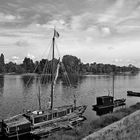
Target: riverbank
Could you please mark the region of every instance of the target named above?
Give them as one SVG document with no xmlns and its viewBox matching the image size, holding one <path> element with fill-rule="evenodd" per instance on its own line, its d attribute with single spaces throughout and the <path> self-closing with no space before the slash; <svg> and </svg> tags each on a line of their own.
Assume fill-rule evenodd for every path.
<svg viewBox="0 0 140 140">
<path fill-rule="evenodd" d="M 92 121 L 88 123 L 84 123 L 79 126 L 76 126 L 73 130 L 65 131 L 61 131 L 53 135 L 46 139 L 49 140 L 79 140 L 87 136 L 92 133 L 97 131 L 117 121 L 118 121 L 126 116 L 127 116 L 138 110 L 140 110 L 140 103 L 136 103 L 136 104 L 131 106 L 127 108 L 122 108 L 110 114 L 105 114 L 107 115 L 102 116 L 98 119 Z"/>
<path fill-rule="evenodd" d="M 99 72 L 101 73 L 97 72 L 99 73 L 89 72 L 85 72 L 81 73 L 71 73 L 70 76 L 89 76 L 94 75 L 92 76 L 101 75 L 112 75 L 112 72 L 106 73 L 108 72 L 101 72 L 103 73 Z M 1 73 L 0 74 L 1 75 L 35 75 L 39 74 L 39 75 L 42 73 L 30 72 L 19 72 L 21 73 L 17 72 L 3 72 Z M 138 70 L 134 72 L 130 71 L 120 72 L 115 72 L 115 75 L 130 75 L 134 74 L 132 75 L 138 74 L 140 70 Z M 45 75 L 49 75 L 51 74 L 47 74 Z"/>
</svg>

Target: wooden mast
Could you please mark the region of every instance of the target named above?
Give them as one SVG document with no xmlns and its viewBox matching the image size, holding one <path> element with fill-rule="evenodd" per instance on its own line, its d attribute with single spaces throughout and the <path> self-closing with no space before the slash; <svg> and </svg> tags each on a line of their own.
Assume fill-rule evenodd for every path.
<svg viewBox="0 0 140 140">
<path fill-rule="evenodd" d="M 53 91 L 54 93 L 53 87 L 54 89 L 54 52 L 55 38 L 55 28 L 54 31 L 54 35 L 52 41 L 52 74 L 51 72 L 52 76 L 51 91 L 51 104 L 50 109 L 54 108 L 53 107 L 53 93 L 54 95 Z"/>
<path fill-rule="evenodd" d="M 41 99 L 40 88 L 40 84 L 39 87 L 39 93 L 38 97 L 39 103 L 39 110 L 41 110 Z"/>
<path fill-rule="evenodd" d="M 114 71 L 113 74 L 113 82 L 112 89 L 113 99 L 113 103 L 114 101 Z"/>
</svg>

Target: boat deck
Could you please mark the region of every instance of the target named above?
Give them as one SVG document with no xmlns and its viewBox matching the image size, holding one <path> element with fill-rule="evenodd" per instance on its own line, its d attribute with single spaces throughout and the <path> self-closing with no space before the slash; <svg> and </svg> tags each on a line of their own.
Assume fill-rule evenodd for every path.
<svg viewBox="0 0 140 140">
<path fill-rule="evenodd" d="M 74 124 L 78 124 L 76 123 L 81 122 L 85 120 L 85 117 L 75 117 L 77 118 L 72 118 L 72 119 L 59 122 L 54 123 L 50 125 L 46 125 L 42 126 L 39 128 L 32 131 L 31 130 L 31 135 L 40 137 L 44 137 L 49 135 L 54 132 L 58 131 L 62 129 L 72 129 Z"/>
<path fill-rule="evenodd" d="M 36 117 L 37 116 L 41 116 L 45 114 L 48 115 L 51 113 L 54 113 L 60 111 L 64 111 L 62 110 L 66 111 L 65 110 L 73 107 L 73 105 L 64 105 L 66 106 L 58 107 L 54 107 L 51 111 L 51 109 L 42 110 L 32 111 L 34 112 L 29 111 L 24 115 Z"/>
<path fill-rule="evenodd" d="M 17 115 L 8 119 L 5 119 L 4 122 L 7 126 L 12 127 L 13 127 L 25 124 L 29 124 L 31 122 L 29 120 L 25 118 L 22 114 L 18 114 L 20 115 Z"/>
</svg>

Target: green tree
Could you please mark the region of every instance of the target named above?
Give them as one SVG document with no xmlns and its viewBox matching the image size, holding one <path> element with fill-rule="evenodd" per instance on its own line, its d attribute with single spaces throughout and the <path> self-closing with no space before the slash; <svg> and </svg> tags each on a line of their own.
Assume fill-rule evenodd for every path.
<svg viewBox="0 0 140 140">
<path fill-rule="evenodd" d="M 5 71 L 5 67 L 4 56 L 5 55 L 1 54 L 0 59 L 0 73 L 6 72 Z"/>
<path fill-rule="evenodd" d="M 23 61 L 23 66 L 25 70 L 26 73 L 30 73 L 34 71 L 34 64 L 32 59 L 25 57 Z"/>
</svg>

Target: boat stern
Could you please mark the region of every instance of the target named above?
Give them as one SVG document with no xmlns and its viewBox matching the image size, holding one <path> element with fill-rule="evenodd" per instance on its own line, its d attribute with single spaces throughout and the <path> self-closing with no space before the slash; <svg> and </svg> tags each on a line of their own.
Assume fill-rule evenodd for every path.
<svg viewBox="0 0 140 140">
<path fill-rule="evenodd" d="M 14 137 L 18 135 L 20 136 L 21 135 L 29 134 L 31 130 L 31 122 L 25 118 L 25 117 L 21 115 L 17 115 L 17 116 L 12 117 L 8 119 L 3 120 L 2 125 L 3 134 L 7 137 L 9 138 Z"/>
</svg>

